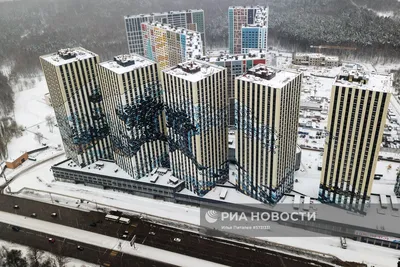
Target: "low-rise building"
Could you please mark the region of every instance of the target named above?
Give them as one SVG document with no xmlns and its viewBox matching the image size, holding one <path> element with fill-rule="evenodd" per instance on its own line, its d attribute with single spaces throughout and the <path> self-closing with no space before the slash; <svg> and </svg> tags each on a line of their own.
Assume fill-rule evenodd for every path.
<svg viewBox="0 0 400 267">
<path fill-rule="evenodd" d="M 184 181 L 180 180 L 172 175 L 172 173 L 169 169 L 160 167 L 155 169 L 150 173 L 139 179 L 134 179 L 112 161 L 104 160 L 100 160 L 85 167 L 81 168 L 69 159 L 68 159 L 53 166 L 52 169 L 55 180 L 65 182 L 69 182 L 77 184 L 82 184 L 107 189 L 113 189 L 129 193 L 140 196 L 170 201 L 174 202 L 174 194 L 182 190 L 185 185 Z"/>
<path fill-rule="evenodd" d="M 317 53 L 294 53 L 292 63 L 296 65 L 318 66 L 335 67 L 336 67 L 340 66 L 340 62 L 339 57 L 335 56 L 327 56 L 323 54 Z"/>
</svg>

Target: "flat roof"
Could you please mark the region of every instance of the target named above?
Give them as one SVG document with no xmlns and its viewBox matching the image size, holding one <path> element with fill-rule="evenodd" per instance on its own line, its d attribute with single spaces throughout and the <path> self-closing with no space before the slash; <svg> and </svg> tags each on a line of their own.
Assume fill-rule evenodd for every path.
<svg viewBox="0 0 400 267">
<path fill-rule="evenodd" d="M 99 65 L 110 70 L 115 73 L 120 74 L 126 73 L 136 69 L 148 66 L 157 63 L 153 61 L 141 56 L 137 54 L 131 53 L 133 54 L 128 54 L 116 56 L 113 60 L 111 60 L 99 63 Z M 122 62 L 120 61 L 127 63 L 125 66 L 118 63 L 118 62 Z"/>
<path fill-rule="evenodd" d="M 55 165 L 54 166 L 62 169 L 80 171 L 78 172 L 86 173 L 102 175 L 112 178 L 116 178 L 128 180 L 137 182 L 141 182 L 151 184 L 155 184 L 174 188 L 184 182 L 181 180 L 176 184 L 169 183 L 169 178 L 174 177 L 171 170 L 162 175 L 157 173 L 142 177 L 139 179 L 135 179 L 128 174 L 115 163 L 110 161 L 100 160 L 93 163 L 82 168 L 77 165 L 70 160 L 65 161 Z M 154 183 L 150 182 L 151 179 L 158 174 L 158 180 Z M 97 168 L 95 167 L 101 165 L 101 168 Z M 115 170 L 119 170 L 116 173 Z"/>
<path fill-rule="evenodd" d="M 215 51 L 206 55 L 206 56 L 201 57 L 200 60 L 201 60 L 209 62 L 217 62 L 234 61 L 238 60 L 242 61 L 245 60 L 249 60 L 266 59 L 266 56 L 265 51 L 255 50 L 250 50 L 249 53 L 245 54 L 230 54 L 224 51 Z"/>
<path fill-rule="evenodd" d="M 56 66 L 59 66 L 71 63 L 75 61 L 87 59 L 92 58 L 98 56 L 98 55 L 92 52 L 81 47 L 73 47 L 75 48 L 71 48 L 61 49 L 54 53 L 49 54 L 41 56 L 41 58 Z M 69 58 L 64 58 L 63 59 L 62 54 L 66 54 L 68 53 L 72 56 Z"/>
<path fill-rule="evenodd" d="M 392 75 L 380 74 L 370 74 L 367 72 L 353 69 L 349 69 L 344 67 L 341 72 L 336 78 L 333 86 L 349 87 L 358 89 L 376 91 L 383 92 L 392 93 L 393 89 L 392 80 Z M 358 81 L 349 81 L 344 79 L 340 79 L 340 76 L 351 76 L 356 77 L 361 77 L 367 81 L 366 84 L 361 83 Z"/>
<path fill-rule="evenodd" d="M 258 5 L 254 6 L 229 6 L 229 9 L 254 9 L 258 8 L 267 9 L 269 8 L 264 6 Z"/>
<path fill-rule="evenodd" d="M 268 67 L 264 64 L 259 64 L 248 70 L 251 71 L 255 71 L 261 68 L 263 70 L 274 72 L 275 72 L 276 75 L 272 78 L 268 80 L 269 79 L 262 78 L 252 74 L 246 73 L 236 78 L 237 79 L 244 81 L 251 82 L 263 85 L 272 87 L 273 88 L 281 88 L 294 79 L 298 76 L 300 75 L 300 73 L 293 70 L 281 70 Z"/>
<path fill-rule="evenodd" d="M 187 9 L 189 10 L 174 11 L 164 12 L 160 12 L 145 14 L 130 15 L 124 16 L 125 19 L 130 18 L 150 17 L 157 16 L 166 16 L 170 14 L 179 14 L 183 13 L 200 12 L 204 12 L 203 9 Z"/>
<path fill-rule="evenodd" d="M 163 70 L 164 73 L 192 82 L 196 82 L 201 80 L 211 75 L 224 70 L 225 68 L 217 65 L 199 60 L 192 60 L 181 63 L 176 66 Z M 194 71 L 188 72 L 183 69 L 187 68 Z M 197 69 L 197 71 L 194 70 Z"/>
</svg>

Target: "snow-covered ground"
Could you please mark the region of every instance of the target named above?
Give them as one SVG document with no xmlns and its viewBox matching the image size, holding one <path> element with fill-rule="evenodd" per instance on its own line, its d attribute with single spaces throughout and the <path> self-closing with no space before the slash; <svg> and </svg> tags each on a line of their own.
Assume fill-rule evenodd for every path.
<svg viewBox="0 0 400 267">
<path fill-rule="evenodd" d="M 53 108 L 45 103 L 44 96 L 48 91 L 45 80 L 42 76 L 40 83 L 37 79 L 35 86 L 31 89 L 15 92 L 15 105 L 14 116 L 17 124 L 23 126 L 25 130 L 22 137 L 17 138 L 13 138 L 8 146 L 9 159 L 14 159 L 23 153 L 27 151 L 42 147 L 41 143 L 45 143 L 50 146 L 57 147 L 58 145 L 62 145 L 60 133 L 58 128 L 54 126 L 51 130 L 46 123 L 46 116 L 51 116 L 54 120 L 54 125 L 56 122 Z M 44 137 L 40 144 L 35 138 L 35 133 L 42 133 Z"/>
<path fill-rule="evenodd" d="M 140 244 L 136 244 L 136 249 L 130 246 L 129 241 L 126 241 L 111 237 L 102 235 L 73 228 L 43 221 L 31 218 L 8 213 L 4 212 L 0 212 L 0 220 L 1 222 L 19 226 L 24 228 L 46 233 L 50 235 L 59 236 L 76 241 L 122 252 L 123 253 L 160 261 L 171 264 L 184 267 L 185 266 L 191 267 L 196 266 L 200 266 L 204 267 L 211 266 L 215 267 L 224 265 L 219 264 L 167 251 Z"/>
<path fill-rule="evenodd" d="M 370 244 L 363 243 L 349 239 L 346 240 L 348 246 L 347 249 L 342 249 L 340 245 L 340 241 L 338 237 L 298 237 L 294 238 L 284 237 L 274 237 L 270 238 L 262 238 L 270 241 L 310 250 L 317 251 L 334 255 L 338 257 L 342 260 L 359 262 L 367 264 L 368 267 L 391 267 L 396 266 L 398 260 L 399 254 L 398 250 L 380 247 Z"/>
<path fill-rule="evenodd" d="M 320 181 L 321 173 L 318 169 L 318 164 L 322 161 L 322 157 L 321 152 L 315 151 L 306 150 L 302 150 L 301 167 L 299 171 L 295 172 L 295 179 L 299 180 L 294 185 L 294 190 L 312 197 L 318 198 L 318 193 Z M 396 163 L 387 161 L 379 160 L 376 169 L 376 173 L 383 174 L 383 178 L 380 180 L 373 180 L 372 194 L 382 194 L 393 195 L 394 186 L 396 182 L 396 178 L 397 168 L 400 168 L 400 163 Z M 387 167 L 391 166 L 391 168 Z"/>
<path fill-rule="evenodd" d="M 23 256 L 26 257 L 28 253 L 29 249 L 29 247 L 1 240 L 0 241 L 0 247 L 5 247 L 9 250 L 17 250 L 21 251 Z M 90 263 L 85 262 L 77 259 L 71 258 L 67 258 L 65 267 L 92 267 L 97 266 L 97 265 Z M 50 258 L 55 259 L 54 255 L 48 252 L 44 252 L 42 260 L 44 258 Z"/>
</svg>

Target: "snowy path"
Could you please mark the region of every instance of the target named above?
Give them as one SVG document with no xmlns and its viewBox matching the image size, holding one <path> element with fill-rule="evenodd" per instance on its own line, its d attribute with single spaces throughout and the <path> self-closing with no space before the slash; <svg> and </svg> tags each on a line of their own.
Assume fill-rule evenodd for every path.
<svg viewBox="0 0 400 267">
<path fill-rule="evenodd" d="M 17 225 L 24 228 L 49 234 L 50 235 L 58 236 L 77 241 L 109 249 L 118 250 L 124 253 L 144 258 L 146 258 L 184 267 L 194 267 L 198 266 L 205 267 L 211 267 L 226 266 L 223 265 L 171 252 L 151 247 L 139 244 L 136 244 L 136 249 L 134 249 L 130 246 L 129 241 L 122 241 L 118 239 L 69 227 L 51 223 L 39 220 L 4 212 L 0 212 L 0 222 L 7 223 L 13 225 Z M 121 249 L 117 248 L 120 241 L 122 244 Z"/>
</svg>

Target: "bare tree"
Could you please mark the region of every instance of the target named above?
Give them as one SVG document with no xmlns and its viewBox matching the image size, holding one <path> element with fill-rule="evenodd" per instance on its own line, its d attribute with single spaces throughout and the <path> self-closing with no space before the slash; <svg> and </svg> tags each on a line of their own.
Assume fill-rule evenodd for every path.
<svg viewBox="0 0 400 267">
<path fill-rule="evenodd" d="M 44 252 L 36 248 L 32 247 L 30 247 L 27 256 L 28 260 L 29 258 L 30 263 L 30 267 L 40 267 L 41 265 L 41 260 L 43 256 Z"/>
<path fill-rule="evenodd" d="M 53 132 L 54 123 L 54 119 L 51 115 L 47 115 L 45 118 L 46 122 L 46 124 L 49 128 L 49 131 L 52 132 Z"/>
<path fill-rule="evenodd" d="M 34 139 L 35 138 L 36 141 L 37 139 L 38 143 L 42 143 L 40 142 L 42 141 L 44 137 L 42 133 L 38 132 L 36 132 L 35 135 Z"/>
<path fill-rule="evenodd" d="M 59 267 L 66 267 L 66 265 L 69 261 L 69 259 L 64 256 L 62 252 L 63 247 L 59 247 L 58 251 L 57 252 L 56 254 L 55 252 L 55 260 L 58 266 Z"/>
</svg>

